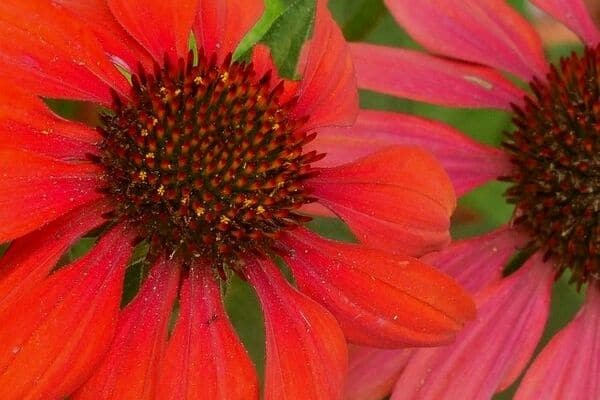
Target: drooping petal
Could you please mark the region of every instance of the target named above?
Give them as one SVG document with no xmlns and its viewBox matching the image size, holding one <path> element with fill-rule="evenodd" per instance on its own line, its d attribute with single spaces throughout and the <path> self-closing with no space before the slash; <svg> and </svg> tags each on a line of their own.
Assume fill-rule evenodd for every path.
<svg viewBox="0 0 600 400">
<path fill-rule="evenodd" d="M 451 127 L 442 123 L 404 114 L 377 111 L 361 110 L 355 123 L 350 127 L 320 129 L 315 140 L 308 145 L 307 151 L 316 150 L 327 154 L 319 166 L 333 166 L 354 161 L 357 159 L 391 146 L 400 145 L 421 147 L 434 155 L 442 164 L 452 181 L 455 190 L 459 196 L 480 185 L 502 176 L 506 176 L 512 172 L 512 166 L 508 157 L 498 149 L 478 143 Z"/>
<path fill-rule="evenodd" d="M 298 287 L 305 293 L 323 305 L 335 316 L 349 341 L 366 346 L 395 348 L 405 346 L 420 346 L 437 344 L 450 341 L 465 322 L 473 318 L 475 311 L 470 297 L 450 278 L 415 259 L 390 254 L 356 245 L 328 240 L 306 230 L 298 229 L 281 239 L 290 250 L 284 259 L 292 271 Z"/>
<path fill-rule="evenodd" d="M 149 71 L 152 66 L 152 58 L 144 48 L 129 35 L 117 21 L 108 6 L 106 0 L 53 0 L 54 4 L 59 4 L 63 6 L 81 20 L 86 22 L 96 35 L 103 46 L 106 52 L 110 55 L 113 62 L 131 71 L 137 66 L 138 62 L 142 63 Z"/>
<path fill-rule="evenodd" d="M 341 398 L 347 365 L 347 347 L 342 333 L 334 318 L 317 303 L 297 291 L 287 283 L 275 265 L 268 259 L 249 260 L 245 269 L 246 276 L 257 292 L 264 314 L 266 333 L 266 363 L 264 400 L 294 399 L 313 399 L 332 400 Z"/>
<path fill-rule="evenodd" d="M 216 53 L 218 61 L 222 61 L 229 53 L 233 53 L 241 40 L 259 19 L 265 9 L 264 0 L 199 0 L 198 10 L 194 26 L 194 33 L 199 47 L 209 56 Z"/>
<path fill-rule="evenodd" d="M 542 334 L 549 311 L 553 272 L 552 265 L 541 262 L 541 255 L 534 255 L 520 270 L 477 295 L 478 315 L 477 320 L 459 333 L 454 343 L 446 347 L 416 350 L 397 383 L 391 399 L 431 400 L 443 398 L 456 399 L 489 399 L 497 391 L 503 390 L 513 382 L 525 366 L 532 354 Z"/>
<path fill-rule="evenodd" d="M 91 30 L 64 10 L 45 0 L 3 0 L 0 4 L 0 69 L 0 78 L 11 82 L 16 86 L 26 89 L 38 95 L 49 97 L 93 101 L 108 105 L 112 103 L 110 87 L 124 95 L 129 94 L 129 84 L 107 58 L 102 47 Z"/>
<path fill-rule="evenodd" d="M 53 114 L 40 98 L 16 87 L 13 82 L 0 80 L 0 148 L 5 148 L 21 149 L 63 160 L 85 159 L 86 154 L 98 152 L 96 144 L 100 139 L 98 133 L 92 129 L 81 124 L 65 120 Z"/>
<path fill-rule="evenodd" d="M 347 223 L 360 242 L 395 253 L 407 254 L 413 256 L 420 256 L 428 252 L 438 250 L 449 242 L 449 219 L 455 207 L 455 197 L 450 179 L 435 158 L 421 149 L 410 147 L 393 147 L 360 159 L 351 163 L 332 168 L 319 168 L 317 176 L 309 181 L 307 185 L 319 202 L 328 207 Z"/>
<path fill-rule="evenodd" d="M 193 21 L 196 13 L 198 0 L 181 0 L 175 1 L 153 0 L 107 0 L 107 4 L 116 19 L 131 36 L 151 54 L 158 63 L 162 64 L 167 55 L 174 64 L 179 57 L 186 57 L 188 52 L 188 42 L 192 29 Z"/>
<path fill-rule="evenodd" d="M 86 163 L 68 163 L 54 160 L 23 151 L 8 149 L 0 149 L 0 222 L 0 242 L 4 242 L 14 239 L 32 231 L 76 208 L 100 197 L 96 190 L 98 183 L 98 169 L 94 165 Z"/>
<path fill-rule="evenodd" d="M 556 19 L 561 22 L 579 36 L 588 46 L 593 47 L 597 46 L 600 42 L 600 31 L 592 19 L 583 0 L 531 0 L 531 2 L 549 14 Z"/>
<path fill-rule="evenodd" d="M 121 313 L 114 339 L 107 353 L 95 370 L 92 376 L 73 396 L 74 400 L 90 399 L 121 400 L 149 400 L 154 399 L 160 363 L 166 344 L 168 323 L 177 291 L 179 279 L 179 266 L 174 262 L 160 258 L 155 264 L 137 296 Z"/>
<path fill-rule="evenodd" d="M 179 319 L 169 342 L 161 369 L 161 376 L 157 389 L 157 399 L 166 400 L 217 400 L 258 399 L 258 385 L 256 373 L 249 357 L 234 331 L 223 306 L 220 289 L 212 275 L 212 269 L 208 263 L 198 263 L 190 271 L 183 284 L 180 295 L 180 306 Z"/>
<path fill-rule="evenodd" d="M 410 0 L 384 0 L 387 6 L 400 25 L 407 30 L 410 35 L 427 49 L 435 53 L 454 58 L 490 66 L 513 73 L 528 81 L 535 75 L 542 76 L 546 73 L 547 67 L 540 39 L 526 20 L 503 0 L 421 0 L 417 2 Z"/>
<path fill-rule="evenodd" d="M 510 103 L 519 104 L 526 94 L 496 71 L 490 68 L 447 59 L 422 53 L 417 51 L 380 46 L 364 43 L 351 44 L 351 49 L 356 70 L 358 85 L 363 88 L 396 96 L 446 106 L 458 107 L 510 109 Z"/>
<path fill-rule="evenodd" d="M 390 394 L 399 376 L 409 361 L 414 349 L 382 349 L 367 347 L 354 346 L 350 348 L 349 369 L 345 390 L 344 400 L 368 400 L 381 399 Z"/>
<path fill-rule="evenodd" d="M 10 246 L 0 260 L 0 313 L 13 306 L 20 298 L 28 293 L 44 280 L 56 264 L 61 256 L 81 235 L 102 224 L 105 220 L 101 215 L 109 209 L 106 203 L 100 202 L 93 204 L 87 204 L 72 211 L 41 229 L 33 232 L 12 242 Z"/>
<path fill-rule="evenodd" d="M 541 399 L 552 400 L 568 399 L 579 400 L 591 400 L 600 398 L 600 333 L 600 290 L 591 284 L 588 288 L 587 300 L 579 314 L 564 328 L 556 335 L 538 356 L 526 374 L 515 396 L 515 400 Z"/>
<path fill-rule="evenodd" d="M 455 242 L 439 252 L 426 255 L 422 260 L 455 278 L 461 285 L 472 294 L 501 278 L 503 270 L 516 251 L 527 243 L 527 238 L 523 238 L 518 232 L 508 227 L 504 227 L 485 235 L 482 235 L 472 238 Z"/>
<path fill-rule="evenodd" d="M 339 28 L 336 24 L 327 8 L 327 0 L 318 0 L 313 36 L 304 46 L 303 55 L 300 62 L 301 82 L 298 94 L 298 101 L 294 110 L 295 117 L 309 117 L 308 121 L 302 129 L 309 130 L 325 126 L 347 126 L 352 124 L 356 118 L 358 110 L 358 93 L 354 69 L 349 48 Z"/>
<path fill-rule="evenodd" d="M 61 399 L 66 397 L 89 376 L 109 345 L 114 333 L 119 310 L 125 267 L 132 250 L 130 238 L 124 232 L 122 227 L 117 227 L 109 233 L 82 259 L 58 271 L 40 284 L 8 310 L 4 310 L 0 315 L 0 397 L 7 400 L 36 399 Z"/>
</svg>

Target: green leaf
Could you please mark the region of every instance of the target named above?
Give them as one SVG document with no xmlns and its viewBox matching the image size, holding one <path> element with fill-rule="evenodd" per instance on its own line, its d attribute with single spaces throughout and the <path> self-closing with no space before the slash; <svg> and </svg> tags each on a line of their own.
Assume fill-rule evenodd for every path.
<svg viewBox="0 0 600 400">
<path fill-rule="evenodd" d="M 238 47 L 234 55 L 235 59 L 246 58 L 249 54 L 252 47 L 258 43 L 263 43 L 269 47 L 276 65 L 281 76 L 289 78 L 297 78 L 296 69 L 303 45 L 310 37 L 314 23 L 316 0 L 268 0 L 265 12 L 257 24 L 246 36 Z"/>
<path fill-rule="evenodd" d="M 386 16 L 387 10 L 382 0 L 357 0 L 353 1 L 341 0 L 334 0 L 329 2 L 329 7 L 338 23 L 342 28 L 345 38 L 349 41 L 357 41 L 364 40 L 367 35 L 377 26 L 381 19 Z"/>
</svg>

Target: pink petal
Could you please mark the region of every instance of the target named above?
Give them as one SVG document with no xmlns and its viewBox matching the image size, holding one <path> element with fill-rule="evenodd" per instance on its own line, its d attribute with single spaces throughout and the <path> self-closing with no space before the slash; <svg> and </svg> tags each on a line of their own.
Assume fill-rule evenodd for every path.
<svg viewBox="0 0 600 400">
<path fill-rule="evenodd" d="M 350 359 L 348 377 L 345 389 L 344 400 L 368 400 L 381 399 L 390 394 L 398 378 L 410 359 L 414 351 L 411 349 L 382 349 L 354 346 L 350 348 Z"/>
<path fill-rule="evenodd" d="M 362 110 L 353 126 L 345 128 L 327 128 L 320 130 L 316 139 L 309 144 L 309 149 L 327 153 L 327 157 L 318 165 L 325 166 L 333 166 L 354 161 L 359 158 L 395 145 L 418 146 L 430 152 L 440 161 L 450 177 L 458 196 L 463 194 L 478 186 L 510 173 L 512 166 L 507 156 L 501 150 L 478 143 L 450 126 L 438 122 L 403 114 L 375 111 Z"/>
<path fill-rule="evenodd" d="M 551 290 L 554 275 L 551 265 L 542 263 L 540 255 L 534 255 L 519 271 L 489 287 L 475 297 L 478 307 L 478 317 L 472 325 L 466 327 L 457 337 L 456 342 L 446 347 L 417 350 L 399 379 L 392 396 L 392 400 L 409 399 L 489 399 L 497 391 L 504 389 L 516 378 L 531 356 L 541 336 L 549 313 Z"/>
<path fill-rule="evenodd" d="M 531 2 L 561 22 L 579 36 L 588 46 L 593 47 L 597 46 L 600 42 L 600 32 L 598 28 L 595 24 L 583 0 L 531 0 Z"/>
<path fill-rule="evenodd" d="M 200 262 L 192 267 L 183 283 L 180 295 L 180 306 L 179 318 L 168 345 L 157 390 L 157 399 L 166 400 L 217 400 L 258 399 L 258 385 L 256 373 L 251 361 L 233 329 L 223 306 L 220 289 L 213 276 L 213 271 L 209 264 Z"/>
<path fill-rule="evenodd" d="M 504 227 L 488 234 L 452 243 L 449 247 L 438 252 L 426 255 L 422 260 L 455 278 L 469 292 L 474 293 L 501 278 L 503 269 L 514 254 L 527 243 L 527 239 L 509 227 Z"/>
<path fill-rule="evenodd" d="M 92 376 L 73 396 L 74 400 L 90 399 L 123 400 L 154 400 L 159 368 L 159 364 L 166 345 L 168 323 L 177 291 L 179 279 L 179 266 L 175 263 L 162 258 L 157 261 L 136 297 L 121 313 L 113 342 Z"/>
<path fill-rule="evenodd" d="M 95 364 L 107 350 L 115 330 L 122 290 L 125 268 L 132 249 L 130 236 L 123 232 L 123 227 L 117 227 L 110 232 L 82 259 L 56 272 L 24 296 L 10 308 L 0 314 L 0 398 L 8 400 L 33 399 L 63 399 L 79 386 L 92 372 Z"/>
<path fill-rule="evenodd" d="M 442 58 L 411 50 L 380 46 L 364 43 L 351 44 L 351 49 L 358 79 L 358 85 L 363 88 L 396 96 L 446 106 L 480 108 L 496 108 L 510 111 L 510 103 L 520 103 L 526 94 L 496 71 L 490 68 Z"/>
<path fill-rule="evenodd" d="M 0 5 L 0 77 L 35 94 L 47 97 L 94 101 L 107 105 L 112 104 L 111 88 L 124 95 L 128 95 L 130 86 L 126 79 L 107 58 L 102 47 L 91 30 L 64 10 L 45 0 L 3 0 Z"/>
<path fill-rule="evenodd" d="M 193 29 L 197 39 L 198 47 L 203 49 L 209 57 L 216 54 L 220 62 L 230 53 L 233 53 L 241 40 L 258 21 L 264 10 L 264 0 L 199 0 L 198 11 Z"/>
<path fill-rule="evenodd" d="M 150 53 L 158 63 L 162 64 L 166 54 L 174 64 L 179 57 L 186 57 L 188 52 L 188 43 L 197 7 L 198 0 L 181 0 L 175 1 L 153 0 L 107 0 L 107 4 L 116 19 L 130 35 Z"/>
<path fill-rule="evenodd" d="M 592 283 L 588 288 L 587 300 L 580 312 L 571 322 L 556 335 L 538 356 L 525 376 L 515 397 L 516 400 L 540 399 L 552 400 L 550 399 L 591 400 L 600 399 L 600 290 Z"/>
<path fill-rule="evenodd" d="M 296 118 L 310 117 L 304 129 L 309 130 L 325 126 L 347 126 L 354 122 L 358 109 L 358 94 L 354 69 L 349 49 L 340 29 L 336 24 L 327 8 L 327 0 L 318 0 L 313 36 L 304 46 L 303 56 L 300 62 L 301 82 L 298 94 L 299 98 L 294 111 Z"/>
<path fill-rule="evenodd" d="M 273 263 L 266 259 L 248 260 L 245 270 L 247 278 L 254 287 L 260 300 L 264 314 L 267 341 L 266 346 L 266 363 L 264 400 L 293 399 L 312 399 L 333 400 L 341 398 L 347 365 L 347 349 L 343 334 L 334 318 L 322 307 L 290 286 Z"/>
<path fill-rule="evenodd" d="M 421 0 L 417 2 L 410 0 L 385 0 L 386 4 L 399 23 L 421 44 L 430 51 L 453 58 L 490 66 L 513 73 L 528 81 L 535 75 L 541 76 L 545 74 L 547 67 L 540 39 L 526 20 L 503 0 Z"/>
<path fill-rule="evenodd" d="M 466 322 L 474 317 L 475 309 L 470 297 L 450 278 L 417 260 L 404 256 L 393 256 L 388 253 L 370 249 L 361 246 L 324 239 L 309 231 L 299 229 L 280 239 L 291 251 L 283 257 L 292 271 L 296 282 L 301 290 L 319 302 L 335 316 L 349 341 L 362 345 L 391 348 L 430 345 L 451 341 L 456 333 Z"/>
<path fill-rule="evenodd" d="M 420 256 L 428 252 L 438 250 L 449 242 L 449 219 L 454 209 L 455 203 L 454 191 L 447 174 L 432 156 L 420 149 L 409 147 L 393 147 L 360 159 L 352 163 L 332 168 L 322 168 L 318 170 L 318 175 L 307 183 L 314 196 L 324 205 L 331 209 L 347 223 L 360 242 L 395 253 Z"/>
</svg>

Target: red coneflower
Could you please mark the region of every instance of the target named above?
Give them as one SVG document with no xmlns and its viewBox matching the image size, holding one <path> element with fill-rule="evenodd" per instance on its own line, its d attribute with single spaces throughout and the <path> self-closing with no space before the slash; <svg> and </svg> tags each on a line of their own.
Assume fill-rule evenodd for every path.
<svg viewBox="0 0 600 400">
<path fill-rule="evenodd" d="M 474 311 L 471 301 L 452 279 L 411 258 L 447 244 L 449 219 L 455 203 L 451 182 L 434 159 L 418 149 L 396 146 L 329 169 L 316 164 L 324 155 L 313 143 L 320 127 L 351 124 L 358 110 L 353 65 L 345 43 L 322 0 L 318 4 L 313 35 L 301 56 L 299 82 L 278 78 L 266 46 L 256 46 L 248 63 L 230 58 L 234 49 L 263 12 L 262 0 L 145 0 L 3 0 L 0 4 L 0 242 L 13 241 L 0 263 L 0 398 L 5 399 L 207 399 L 257 399 L 257 376 L 223 309 L 220 287 L 228 275 L 236 273 L 253 285 L 264 310 L 266 333 L 266 370 L 264 399 L 340 399 L 347 360 L 345 340 L 372 346 L 428 345 L 449 341 Z M 306 230 L 306 206 L 317 202 L 339 216 L 353 230 L 360 244 L 330 241 Z M 97 129 L 56 117 L 39 97 L 95 102 L 103 107 Z M 124 275 L 135 244 L 145 242 L 149 248 L 146 260 L 152 267 L 137 296 L 120 311 Z M 56 267 L 62 253 L 88 232 L 99 240 L 86 255 L 66 266 Z M 289 266 L 298 288 L 290 285 L 275 264 L 281 260 Z M 193 32 L 198 50 L 188 53 L 188 39 Z"/>
<path fill-rule="evenodd" d="M 574 54 L 554 66 L 545 59 L 540 39 L 525 19 L 502 0 L 386 0 L 388 8 L 409 34 L 433 54 L 356 43 L 352 48 L 360 86 L 418 100 L 449 106 L 500 108 L 513 113 L 514 130 L 505 137 L 503 151 L 477 144 L 445 125 L 412 117 L 376 112 L 362 112 L 356 125 L 341 134 L 370 133 L 357 139 L 365 153 L 389 144 L 419 144 L 433 151 L 446 166 L 459 194 L 497 177 L 511 183 L 505 198 L 516 207 L 511 225 L 484 236 L 458 243 L 426 259 L 454 276 L 477 296 L 478 319 L 458 335 L 456 342 L 445 348 L 408 351 L 385 351 L 358 349 L 351 363 L 348 399 L 376 398 L 393 390 L 392 399 L 487 399 L 512 384 L 526 367 L 542 334 L 549 311 L 552 280 L 568 269 L 577 288 L 586 287 L 587 300 L 579 315 L 550 342 L 528 370 L 515 398 L 520 399 L 600 399 L 600 282 L 600 32 L 590 18 L 581 0 L 536 0 L 532 2 L 565 24 L 582 38 L 587 47 L 582 55 Z M 338 146 L 336 160 L 346 162 L 357 154 L 344 149 L 339 130 L 330 130 L 319 137 Z M 517 271 L 503 278 L 503 269 L 519 248 L 523 262 Z M 505 72 L 530 83 L 529 94 L 514 85 Z M 382 371 L 378 374 L 364 375 L 371 369 Z"/>
</svg>

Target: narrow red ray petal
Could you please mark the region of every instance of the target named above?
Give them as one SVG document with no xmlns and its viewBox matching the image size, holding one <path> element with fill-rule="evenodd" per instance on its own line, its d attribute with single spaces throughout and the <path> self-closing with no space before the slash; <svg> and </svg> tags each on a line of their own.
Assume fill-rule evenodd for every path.
<svg viewBox="0 0 600 400">
<path fill-rule="evenodd" d="M 308 130 L 325 126 L 344 126 L 351 125 L 354 121 L 358 112 L 358 94 L 354 69 L 349 48 L 339 28 L 336 24 L 327 8 L 327 0 L 318 0 L 314 31 L 312 37 L 304 46 L 299 68 L 301 76 L 301 82 L 298 94 L 299 98 L 294 112 L 297 117 L 310 117 L 304 128 Z"/>
<path fill-rule="evenodd" d="M 151 54 L 158 63 L 162 64 L 166 54 L 175 63 L 179 57 L 186 57 L 188 52 L 188 42 L 197 8 L 198 0 L 181 0 L 177 1 L 151 0 L 107 0 L 108 6 L 117 20 L 129 34 Z"/>
<path fill-rule="evenodd" d="M 121 227 L 117 227 L 105 236 L 91 252 L 80 260 L 60 270 L 40 284 L 11 308 L 0 314 L 0 365 L 0 398 L 8 400 L 33 399 L 60 399 L 70 394 L 89 375 L 108 347 L 115 330 L 121 296 L 125 267 L 132 249 L 129 239 Z"/>
<path fill-rule="evenodd" d="M 102 214 L 109 210 L 105 202 L 87 204 L 74 210 L 44 227 L 12 242 L 10 246 L 0 260 L 0 313 L 4 312 L 18 302 L 20 298 L 28 293 L 44 280 L 57 263 L 61 255 L 82 235 L 105 222 Z"/>
<path fill-rule="evenodd" d="M 523 379 L 515 396 L 515 400 L 543 399 L 548 400 L 576 399 L 581 400 L 594 400 L 600 398 L 600 335 L 600 290 L 592 284 L 588 288 L 586 303 L 575 318 L 553 338 L 537 357 Z"/>
<path fill-rule="evenodd" d="M 495 108 L 510 111 L 512 103 L 519 104 L 526 94 L 495 70 L 490 68 L 452 60 L 426 54 L 419 51 L 387 47 L 363 43 L 351 44 L 351 49 L 357 73 L 358 85 L 363 88 L 414 100 L 454 107 L 487 108 Z"/>
<path fill-rule="evenodd" d="M 207 55 L 216 54 L 218 61 L 222 61 L 229 53 L 233 53 L 241 40 L 258 21 L 264 10 L 264 0 L 199 0 L 198 10 L 194 26 L 194 32 L 199 47 L 203 49 Z"/>
<path fill-rule="evenodd" d="M 320 129 L 316 139 L 308 145 L 307 151 L 317 150 L 328 154 L 318 166 L 333 166 L 354 161 L 358 159 L 391 146 L 400 145 L 421 147 L 431 153 L 439 160 L 450 177 L 458 196 L 499 177 L 508 175 L 512 170 L 512 165 L 505 153 L 498 149 L 478 143 L 450 126 L 437 122 L 409 115 L 378 111 L 362 110 L 359 114 L 356 122 L 350 127 Z"/>
<path fill-rule="evenodd" d="M 531 79 L 534 75 L 543 76 L 547 70 L 547 65 L 540 40 L 531 25 L 515 10 L 508 5 L 505 0 L 421 0 L 417 2 L 410 0 L 385 0 L 386 5 L 402 27 L 406 29 L 411 36 L 430 51 L 453 58 L 490 66 L 511 72 L 526 80 Z"/>
<path fill-rule="evenodd" d="M 391 393 L 397 379 L 409 361 L 414 349 L 383 349 L 354 346 L 350 348 L 350 356 L 348 377 L 345 389 L 344 400 L 367 400 L 380 399 L 384 398 Z"/>
<path fill-rule="evenodd" d="M 88 399 L 119 400 L 149 400 L 154 399 L 160 363 L 166 344 L 168 323 L 176 296 L 179 280 L 179 264 L 162 258 L 157 261 L 136 297 L 121 313 L 114 339 L 107 353 L 93 375 L 73 396 L 74 400 Z"/>
<path fill-rule="evenodd" d="M 129 84 L 108 59 L 92 31 L 87 28 L 83 22 L 79 21 L 60 8 L 45 0 L 3 0 L 0 5 L 0 77 L 19 87 L 24 88 L 38 95 L 50 97 L 93 101 L 108 105 L 112 103 L 111 88 L 125 95 L 129 93 Z"/>
<path fill-rule="evenodd" d="M 14 82 L 0 80 L 0 148 L 21 149 L 63 160 L 85 159 L 86 154 L 98 152 L 96 144 L 101 140 L 99 134 L 94 130 L 81 124 L 65 120 L 53 114 L 40 98 L 14 86 Z"/>
<path fill-rule="evenodd" d="M 32 231 L 76 208 L 101 197 L 96 191 L 99 182 L 99 175 L 97 167 L 87 163 L 68 163 L 54 160 L 23 151 L 7 149 L 0 149 L 0 156 L 0 221 L 0 242 L 4 242 L 14 239 Z"/>
<path fill-rule="evenodd" d="M 287 283 L 275 265 L 268 259 L 249 260 L 245 269 L 246 276 L 257 292 L 263 309 L 266 331 L 266 366 L 264 400 L 294 399 L 313 399 L 332 400 L 341 398 L 347 363 L 347 350 L 344 337 L 334 318 L 320 305 L 298 292 Z"/>
<path fill-rule="evenodd" d="M 167 348 L 157 389 L 157 398 L 164 400 L 217 400 L 258 399 L 258 382 L 254 367 L 232 326 L 224 309 L 219 286 L 215 280 L 211 266 L 205 262 L 198 262 L 190 271 L 183 284 L 180 294 L 180 309 L 178 321 Z"/>
<path fill-rule="evenodd" d="M 349 341 L 367 346 L 397 348 L 403 346 L 421 346 L 450 342 L 466 322 L 474 317 L 474 306 L 469 296 L 449 277 L 415 259 L 403 256 L 398 256 L 357 245 L 328 240 L 306 230 L 299 229 L 281 239 L 292 250 L 283 258 L 290 267 L 299 288 L 326 308 L 336 317 Z"/>
<path fill-rule="evenodd" d="M 125 67 L 130 71 L 134 71 L 139 61 L 150 71 L 154 62 L 148 52 L 137 42 L 131 37 L 117 21 L 111 12 L 106 1 L 107 0 L 53 0 L 55 4 L 60 4 L 79 19 L 85 21 L 94 32 L 107 53 L 111 55 L 111 60 L 115 63 Z"/>
<path fill-rule="evenodd" d="M 580 0 L 531 0 L 531 2 L 561 22 L 579 36 L 588 46 L 593 47 L 597 46 L 600 42 L 600 31 L 592 19 L 584 1 Z"/>
<path fill-rule="evenodd" d="M 455 206 L 455 194 L 450 180 L 440 164 L 429 154 L 418 148 L 397 146 L 379 152 L 342 166 L 318 169 L 319 174 L 307 184 L 321 203 L 329 208 L 344 220 L 362 243 L 396 253 L 420 256 L 428 252 L 438 250 L 449 242 L 449 220 Z"/>
<path fill-rule="evenodd" d="M 549 313 L 551 290 L 554 275 L 552 265 L 541 263 L 541 256 L 537 255 L 516 272 L 475 296 L 479 314 L 476 321 L 459 333 L 454 343 L 445 347 L 416 350 L 397 383 L 391 400 L 437 400 L 441 398 L 458 399 L 490 399 L 494 393 L 507 387 L 520 373 L 533 353 L 543 331 Z"/>
</svg>

